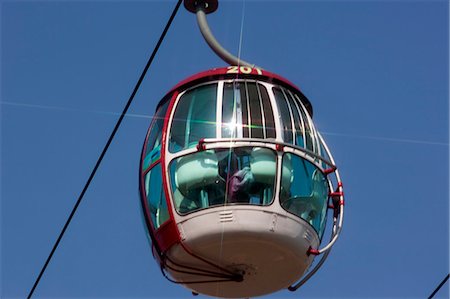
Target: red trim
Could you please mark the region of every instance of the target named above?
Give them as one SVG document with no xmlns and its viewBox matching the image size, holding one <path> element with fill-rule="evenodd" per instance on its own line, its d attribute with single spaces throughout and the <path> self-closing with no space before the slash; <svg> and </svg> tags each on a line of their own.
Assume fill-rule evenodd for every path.
<svg viewBox="0 0 450 299">
<path fill-rule="evenodd" d="M 179 236 L 177 228 L 174 220 L 171 218 L 164 223 L 157 229 L 155 233 L 155 237 L 162 252 L 166 252 L 170 247 L 179 242 Z"/>
<path fill-rule="evenodd" d="M 340 206 L 344 206 L 345 205 L 345 201 L 343 200 L 341 200 L 338 202 L 336 203 Z M 331 209 L 335 209 L 335 205 L 334 204 L 332 205 L 328 205 L 328 208 Z"/>
<path fill-rule="evenodd" d="M 307 252 L 308 257 L 310 255 L 314 255 L 316 256 L 320 254 L 319 250 L 315 249 L 311 249 L 313 248 L 311 247 L 310 246 Z"/>
<path fill-rule="evenodd" d="M 343 183 L 342 182 L 338 182 L 337 186 L 339 187 L 343 187 Z"/>
<path fill-rule="evenodd" d="M 284 152 L 284 145 L 278 144 L 276 144 L 276 151 L 280 152 Z"/>
<path fill-rule="evenodd" d="M 205 149 L 205 139 L 203 138 L 201 138 L 198 143 L 197 148 L 198 151 L 204 151 Z"/>
<path fill-rule="evenodd" d="M 169 120 L 173 110 L 175 102 L 178 96 L 178 91 L 175 91 L 171 98 L 169 106 L 167 110 L 162 131 L 161 148 L 161 157 L 160 155 L 162 173 L 163 189 L 164 189 L 166 201 L 170 217 L 155 233 L 155 236 L 162 251 L 163 252 L 167 251 L 173 245 L 180 242 L 181 238 L 180 234 L 176 226 L 173 209 L 174 209 L 171 199 L 171 195 L 168 177 L 168 171 L 166 163 L 166 154 L 168 139 L 168 131 Z"/>
<path fill-rule="evenodd" d="M 345 194 L 342 192 L 331 192 L 333 193 L 329 193 L 329 196 L 333 197 L 342 196 Z"/>
<path fill-rule="evenodd" d="M 335 172 L 337 168 L 336 167 L 333 167 L 331 168 L 326 169 L 322 172 L 326 175 L 328 175 Z"/>
</svg>

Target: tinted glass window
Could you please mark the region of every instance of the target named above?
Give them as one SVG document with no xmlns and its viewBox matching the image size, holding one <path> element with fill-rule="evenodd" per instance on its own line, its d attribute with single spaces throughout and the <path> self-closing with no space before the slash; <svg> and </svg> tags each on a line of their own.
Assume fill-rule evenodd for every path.
<svg viewBox="0 0 450 299">
<path fill-rule="evenodd" d="M 300 108 L 300 112 L 302 116 L 305 130 L 305 140 L 306 145 L 305 147 L 311 151 L 313 151 L 316 149 L 315 142 L 315 138 L 313 134 L 313 130 L 311 126 L 311 123 L 309 122 L 310 118 L 306 111 L 303 108 L 298 97 L 296 95 L 295 97 Z"/>
<path fill-rule="evenodd" d="M 231 83 L 225 83 L 224 85 L 222 105 L 222 138 L 240 138 L 244 135 L 248 135 L 248 121 L 246 112 L 247 110 L 247 103 L 245 95 L 245 86 L 236 81 Z"/>
<path fill-rule="evenodd" d="M 279 117 L 281 121 L 283 132 L 283 138 L 284 142 L 289 143 L 293 143 L 293 125 L 289 105 L 282 90 L 278 88 L 273 89 L 277 104 L 280 113 Z"/>
<path fill-rule="evenodd" d="M 242 123 L 243 137 L 245 138 L 249 138 L 250 136 L 250 103 L 247 94 L 247 92 L 244 85 L 241 89 L 241 95 L 242 115 Z"/>
<path fill-rule="evenodd" d="M 161 164 L 157 164 L 149 171 L 145 177 L 145 187 L 151 218 L 152 223 L 155 228 L 156 229 L 162 225 L 165 221 L 169 219 L 169 214 L 162 182 Z"/>
<path fill-rule="evenodd" d="M 286 153 L 283 157 L 282 172 L 282 183 L 280 193 L 280 202 L 283 208 L 292 213 L 300 217 L 314 227 L 321 238 L 325 225 L 328 195 L 328 184 L 326 179 L 322 172 L 314 165 L 308 161 L 296 155 Z"/>
<path fill-rule="evenodd" d="M 320 151 L 319 155 L 325 159 L 326 160 L 331 162 L 330 158 L 326 150 L 325 151 L 325 147 L 322 142 L 322 141 L 319 140 L 320 145 L 319 149 Z M 322 161 L 322 167 L 325 169 L 329 168 L 330 166 L 326 163 Z"/>
<path fill-rule="evenodd" d="M 233 204 L 267 205 L 272 202 L 276 173 L 276 154 L 270 149 L 255 147 L 243 147 L 241 148 L 208 150 L 181 157 L 172 162 L 170 168 L 172 189 L 175 207 L 180 214 L 184 214 L 209 207 Z"/>
<path fill-rule="evenodd" d="M 222 138 L 257 138 L 261 139 L 268 138 L 275 138 L 276 136 L 274 116 L 268 93 L 264 86 L 252 81 L 247 81 L 238 82 L 224 83 L 222 110 Z"/>
<path fill-rule="evenodd" d="M 304 121 L 300 111 L 302 109 L 301 108 L 294 98 L 290 92 L 286 92 L 285 94 L 292 112 L 293 120 L 294 118 L 294 124 L 295 134 L 294 144 L 303 147 L 305 146 L 304 139 Z"/>
<path fill-rule="evenodd" d="M 144 161 L 143 166 L 143 170 L 145 170 L 152 164 L 157 161 L 160 157 L 162 132 L 164 124 L 164 121 L 168 106 L 170 101 L 168 100 L 161 106 L 160 106 L 152 120 L 152 123 L 149 132 L 146 148 L 146 152 Z"/>
<path fill-rule="evenodd" d="M 216 108 L 217 84 L 210 84 L 197 87 L 188 91 L 179 99 L 174 116 L 171 129 L 169 151 L 175 152 L 192 147 L 195 147 L 200 139 L 205 138 L 212 138 L 216 137 Z"/>
<path fill-rule="evenodd" d="M 268 93 L 266 88 L 262 85 L 258 84 L 258 88 L 259 94 L 260 97 L 262 102 L 264 115 L 265 125 L 265 134 L 266 134 L 265 138 L 276 138 L 276 134 L 274 116 Z"/>
<path fill-rule="evenodd" d="M 252 82 L 247 82 L 246 87 L 247 95 L 249 100 L 250 116 L 250 127 L 251 125 L 250 134 L 250 138 L 264 138 L 263 128 L 263 119 L 261 103 L 256 85 L 256 83 Z"/>
</svg>

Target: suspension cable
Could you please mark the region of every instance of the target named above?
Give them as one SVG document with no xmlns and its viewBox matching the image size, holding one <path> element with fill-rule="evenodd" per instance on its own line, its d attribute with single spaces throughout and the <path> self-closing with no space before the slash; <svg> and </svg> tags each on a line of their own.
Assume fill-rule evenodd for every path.
<svg viewBox="0 0 450 299">
<path fill-rule="evenodd" d="M 449 280 L 450 274 L 447 274 L 446 276 L 436 288 L 433 292 L 428 298 L 428 299 L 432 299 L 435 295 L 448 280 Z"/>
<path fill-rule="evenodd" d="M 155 56 L 167 33 L 173 21 L 182 2 L 182 0 L 178 0 L 178 1 L 157 43 L 148 61 L 127 102 L 111 134 L 92 171 L 69 216 L 52 249 L 35 282 L 27 297 L 29 299 L 31 298 L 37 286 L 61 240 L 86 192 L 110 145 L 124 118 L 140 86 L 147 72 L 153 61 Z"/>
</svg>

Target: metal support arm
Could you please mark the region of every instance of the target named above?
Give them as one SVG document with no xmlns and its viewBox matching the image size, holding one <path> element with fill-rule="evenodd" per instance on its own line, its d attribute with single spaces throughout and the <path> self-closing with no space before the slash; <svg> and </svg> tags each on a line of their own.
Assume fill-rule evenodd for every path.
<svg viewBox="0 0 450 299">
<path fill-rule="evenodd" d="M 244 66 L 255 67 L 255 65 L 242 60 L 228 52 L 225 48 L 223 48 L 220 44 L 215 38 L 210 29 L 207 22 L 206 15 L 203 9 L 199 7 L 196 13 L 198 25 L 203 36 L 206 41 L 213 51 L 223 60 L 227 63 L 231 65 Z"/>
<path fill-rule="evenodd" d="M 247 62 L 235 56 L 226 50 L 216 39 L 210 29 L 207 21 L 206 14 L 214 12 L 217 8 L 218 4 L 218 0 L 184 0 L 185 8 L 191 12 L 196 13 L 198 26 L 204 38 L 212 50 L 223 60 L 227 63 L 231 65 L 241 66 L 256 67 L 255 65 Z"/>
</svg>

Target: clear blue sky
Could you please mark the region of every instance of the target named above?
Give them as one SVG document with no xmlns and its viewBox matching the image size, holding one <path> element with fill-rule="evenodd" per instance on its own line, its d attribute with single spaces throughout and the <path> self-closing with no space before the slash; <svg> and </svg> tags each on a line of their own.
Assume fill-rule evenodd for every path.
<svg viewBox="0 0 450 299">
<path fill-rule="evenodd" d="M 449 8 L 448 1 L 245 1 L 241 57 L 296 83 L 313 103 L 315 124 L 323 133 L 340 167 L 347 198 L 345 227 L 327 262 L 314 278 L 296 293 L 281 291 L 266 298 L 426 298 L 449 271 Z M 174 6 L 177 1 L 1 1 L 1 298 L 26 297 L 101 151 Z M 35 298 L 90 298 L 105 297 L 128 298 L 190 298 L 190 292 L 162 278 L 150 251 L 141 217 L 137 180 L 141 147 L 157 101 L 177 82 L 194 73 L 225 64 L 216 57 L 201 38 L 193 15 L 181 8 L 154 63 L 61 244 L 35 293 Z M 211 27 L 218 39 L 234 54 L 238 51 L 244 2 L 222 0 L 218 11 L 209 17 Z M 448 283 L 436 298 L 449 298 Z"/>
</svg>

